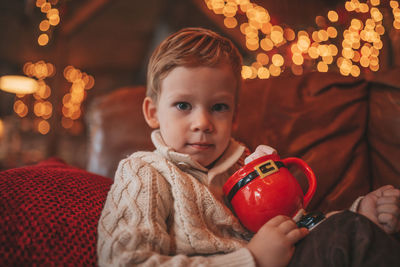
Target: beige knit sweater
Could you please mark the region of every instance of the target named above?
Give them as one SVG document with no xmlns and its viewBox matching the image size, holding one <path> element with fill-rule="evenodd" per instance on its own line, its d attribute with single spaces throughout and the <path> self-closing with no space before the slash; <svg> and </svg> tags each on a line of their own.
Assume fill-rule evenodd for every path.
<svg viewBox="0 0 400 267">
<path fill-rule="evenodd" d="M 100 266 L 255 266 L 254 259 L 245 246 L 251 235 L 248 231 L 243 228 L 236 218 L 223 202 L 222 186 L 228 177 L 239 168 L 239 164 L 243 162 L 244 147 L 232 139 L 226 151 L 210 170 L 206 169 L 187 155 L 175 152 L 167 147 L 161 137 L 159 131 L 154 131 L 151 137 L 156 148 L 155 152 L 138 152 L 121 161 L 115 176 L 114 183 L 109 192 L 98 226 L 98 257 Z"/>
</svg>

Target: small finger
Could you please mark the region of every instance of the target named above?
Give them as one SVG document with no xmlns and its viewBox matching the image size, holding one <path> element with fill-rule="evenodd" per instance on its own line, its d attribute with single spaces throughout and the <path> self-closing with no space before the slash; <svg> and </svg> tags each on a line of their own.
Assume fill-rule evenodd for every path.
<svg viewBox="0 0 400 267">
<path fill-rule="evenodd" d="M 390 188 L 385 190 L 384 190 L 382 195 L 385 196 L 390 196 L 398 198 L 400 198 L 400 190 L 395 188 Z"/>
<path fill-rule="evenodd" d="M 399 224 L 399 220 L 392 214 L 387 213 L 383 213 L 378 215 L 378 220 L 380 224 L 384 227 L 385 231 L 392 233 L 396 230 L 397 225 Z"/>
<path fill-rule="evenodd" d="M 305 228 L 296 228 L 291 231 L 286 235 L 289 241 L 293 244 L 297 243 L 300 240 L 306 236 L 309 232 L 309 230 Z"/>
<path fill-rule="evenodd" d="M 278 227 L 282 233 L 286 234 L 293 230 L 294 229 L 298 228 L 296 224 L 293 220 L 289 219 L 290 220 L 283 221 Z"/>
<path fill-rule="evenodd" d="M 288 217 L 283 215 L 279 215 L 277 216 L 276 216 L 269 220 L 266 224 L 270 226 L 275 226 L 275 227 L 279 225 L 283 222 L 288 220 L 292 220 Z"/>
<path fill-rule="evenodd" d="M 393 204 L 394 205 L 400 206 L 400 198 L 399 198 L 395 196 L 382 196 L 377 199 L 377 205 Z"/>
<path fill-rule="evenodd" d="M 387 204 L 381 204 L 377 205 L 376 210 L 378 214 L 386 213 L 391 214 L 396 217 L 399 217 L 400 215 L 400 207 L 396 204 L 391 203 Z"/>
</svg>

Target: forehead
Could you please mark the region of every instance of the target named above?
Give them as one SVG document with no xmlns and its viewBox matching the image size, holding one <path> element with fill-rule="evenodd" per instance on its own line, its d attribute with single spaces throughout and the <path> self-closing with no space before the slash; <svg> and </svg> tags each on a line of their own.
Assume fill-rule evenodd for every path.
<svg viewBox="0 0 400 267">
<path fill-rule="evenodd" d="M 168 74 L 161 82 L 161 95 L 172 95 L 176 94 L 199 95 L 203 94 L 205 96 L 231 95 L 235 96 L 238 87 L 237 82 L 231 67 L 228 65 L 220 65 L 215 67 L 202 66 L 200 67 L 186 67 L 180 66 L 175 68 L 171 71 Z"/>
</svg>

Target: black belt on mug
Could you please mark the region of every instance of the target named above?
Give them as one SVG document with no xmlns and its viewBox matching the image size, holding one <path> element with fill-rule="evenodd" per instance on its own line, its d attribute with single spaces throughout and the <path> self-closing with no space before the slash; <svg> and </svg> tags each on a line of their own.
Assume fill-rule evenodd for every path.
<svg viewBox="0 0 400 267">
<path fill-rule="evenodd" d="M 238 181 L 232 188 L 227 196 L 229 203 L 237 192 L 243 187 L 249 183 L 256 178 L 259 177 L 263 178 L 276 172 L 280 169 L 278 168 L 286 167 L 283 162 L 279 161 L 267 160 L 267 161 L 260 164 L 254 167 L 255 170 L 251 172 L 243 178 Z"/>
</svg>

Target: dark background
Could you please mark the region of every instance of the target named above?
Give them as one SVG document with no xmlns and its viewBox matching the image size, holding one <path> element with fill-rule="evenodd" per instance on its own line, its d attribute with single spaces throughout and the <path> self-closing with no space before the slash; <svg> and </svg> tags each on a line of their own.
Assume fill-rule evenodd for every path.
<svg viewBox="0 0 400 267">
<path fill-rule="evenodd" d="M 12 111 L 16 95 L 0 91 L 0 119 L 3 125 L 3 130 L 0 134 L 0 169 L 6 169 L 26 164 L 31 164 L 51 156 L 59 156 L 71 164 L 84 168 L 87 161 L 87 126 L 85 122 L 85 113 L 87 108 L 94 99 L 122 87 L 144 85 L 147 61 L 155 46 L 169 34 L 183 27 L 198 26 L 209 28 L 229 37 L 239 48 L 244 57 L 245 63 L 251 63 L 254 59 L 255 54 L 245 48 L 245 40 L 238 27 L 231 29 L 223 27 L 223 15 L 216 15 L 208 9 L 203 0 L 148 0 L 144 1 L 132 0 L 60 0 L 55 6 L 60 10 L 61 23 L 50 30 L 50 43 L 42 48 L 36 41 L 40 33 L 38 25 L 45 16 L 35 4 L 33 0 L 15 0 L 11 1 L 1 0 L 0 5 L 0 76 L 10 74 L 23 74 L 23 66 L 27 61 L 36 62 L 40 60 L 52 63 L 56 69 L 55 75 L 45 80 L 53 90 L 50 99 L 54 106 L 54 111 L 50 121 L 52 128 L 48 134 L 42 135 L 34 131 L 29 125 L 32 116 L 22 120 Z M 316 28 L 315 16 L 324 15 L 330 10 L 342 11 L 342 23 L 348 23 L 352 16 L 343 12 L 345 1 L 319 0 L 263 0 L 253 1 L 268 10 L 273 23 L 288 26 L 296 31 Z M 95 85 L 88 93 L 83 106 L 82 127 L 75 131 L 67 131 L 59 125 L 61 98 L 71 85 L 62 77 L 63 69 L 70 64 L 95 78 Z M 400 64 L 399 55 L 399 30 L 394 34 L 388 30 L 382 38 L 385 44 L 380 57 L 381 71 Z M 339 43 L 342 37 L 338 36 Z"/>
</svg>

